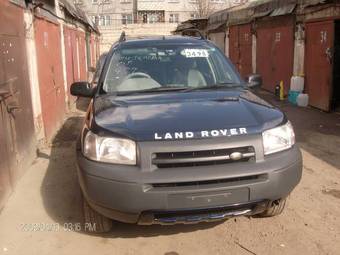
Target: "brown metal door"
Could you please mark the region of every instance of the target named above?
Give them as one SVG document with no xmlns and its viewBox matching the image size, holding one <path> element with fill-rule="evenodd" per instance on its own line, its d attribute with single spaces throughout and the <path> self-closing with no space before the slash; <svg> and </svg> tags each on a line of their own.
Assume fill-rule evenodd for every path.
<svg viewBox="0 0 340 255">
<path fill-rule="evenodd" d="M 42 115 L 44 123 L 45 133 L 48 140 L 52 138 L 58 128 L 62 123 L 65 111 L 65 95 L 63 79 L 60 38 L 60 27 L 56 24 L 40 18 L 36 18 L 34 22 L 35 28 L 35 34 L 37 53 L 39 82 L 40 88 L 40 95 L 42 110 Z"/>
<path fill-rule="evenodd" d="M 330 111 L 330 105 L 332 89 L 332 72 L 333 68 L 332 59 L 333 55 L 332 55 L 334 43 L 334 21 L 325 21 L 321 22 L 306 23 L 306 46 L 305 63 L 306 85 L 306 90 L 309 95 L 309 104 L 315 107 L 326 111 Z"/>
<path fill-rule="evenodd" d="M 30 88 L 26 58 L 25 31 L 24 21 L 23 17 L 24 13 L 23 9 L 7 1 L 0 0 L 0 25 L 0 43 L 0 210 L 11 191 L 15 183 L 22 174 L 28 164 L 30 164 L 33 157 L 35 143 L 34 136 L 34 129 Z"/>
<path fill-rule="evenodd" d="M 294 44 L 294 22 L 293 17 L 277 17 L 264 21 L 258 23 L 257 32 L 257 72 L 263 77 L 263 87 L 271 92 L 275 92 L 275 86 L 282 81 L 284 82 L 284 90 L 286 95 L 289 90 L 291 78 L 293 74 Z"/>
<path fill-rule="evenodd" d="M 251 28 L 251 24 L 244 24 L 246 25 L 231 26 L 229 32 L 229 55 L 231 60 L 238 70 L 243 78 L 252 73 L 252 41 Z"/>
</svg>

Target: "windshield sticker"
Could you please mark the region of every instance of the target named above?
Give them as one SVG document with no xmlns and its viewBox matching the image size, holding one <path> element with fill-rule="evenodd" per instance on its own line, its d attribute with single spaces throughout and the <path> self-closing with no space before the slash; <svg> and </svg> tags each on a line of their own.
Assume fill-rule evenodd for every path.
<svg viewBox="0 0 340 255">
<path fill-rule="evenodd" d="M 185 49 L 180 53 L 187 58 L 208 58 L 209 56 L 208 50 L 204 49 Z"/>
</svg>

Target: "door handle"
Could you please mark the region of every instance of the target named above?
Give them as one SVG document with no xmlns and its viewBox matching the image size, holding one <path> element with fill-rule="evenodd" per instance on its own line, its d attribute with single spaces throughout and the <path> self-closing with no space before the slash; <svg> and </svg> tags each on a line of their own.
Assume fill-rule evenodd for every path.
<svg viewBox="0 0 340 255">
<path fill-rule="evenodd" d="M 21 110 L 21 107 L 18 105 L 11 103 L 13 104 L 9 103 L 11 104 L 7 104 L 7 112 L 12 115 L 14 112 L 14 111 L 19 110 Z"/>
<path fill-rule="evenodd" d="M 325 52 L 327 59 L 330 64 L 332 64 L 333 56 L 332 49 L 329 47 L 328 47 Z"/>
</svg>

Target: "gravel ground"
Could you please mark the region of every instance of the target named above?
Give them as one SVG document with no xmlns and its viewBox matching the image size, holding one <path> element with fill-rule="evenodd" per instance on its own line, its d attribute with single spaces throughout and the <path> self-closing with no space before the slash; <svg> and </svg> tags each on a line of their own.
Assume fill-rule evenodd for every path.
<svg viewBox="0 0 340 255">
<path fill-rule="evenodd" d="M 52 145 L 39 151 L 37 159 L 20 181 L 15 191 L 0 215 L 0 254 L 149 254 L 157 254 L 171 255 L 184 254 L 340 254 L 340 222 L 339 218 L 340 204 L 340 115 L 323 113 L 310 108 L 302 109 L 282 103 L 277 103 L 287 114 L 295 126 L 298 142 L 303 151 L 304 168 L 302 181 L 290 196 L 287 207 L 283 214 L 277 217 L 263 219 L 242 217 L 216 223 L 205 223 L 193 225 L 158 226 L 139 226 L 120 223 L 115 223 L 112 233 L 104 235 L 90 235 L 76 228 L 81 221 L 80 196 L 74 164 L 74 140 L 78 133 L 82 120 L 82 114 L 76 113 L 70 115 L 56 137 Z"/>
</svg>

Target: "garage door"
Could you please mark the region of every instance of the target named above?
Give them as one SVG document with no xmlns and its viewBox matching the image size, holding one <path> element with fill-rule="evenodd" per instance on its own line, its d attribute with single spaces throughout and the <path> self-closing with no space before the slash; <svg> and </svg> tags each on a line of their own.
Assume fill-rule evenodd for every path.
<svg viewBox="0 0 340 255">
<path fill-rule="evenodd" d="M 294 44 L 294 19 L 289 16 L 285 17 L 277 17 L 264 21 L 257 22 L 257 46 L 256 44 L 257 54 L 256 60 L 257 66 L 257 72 L 262 75 L 263 81 L 263 87 L 271 92 L 275 92 L 275 86 L 282 81 L 284 82 L 285 94 L 288 93 L 290 85 L 290 80 L 293 74 Z"/>
<path fill-rule="evenodd" d="M 35 137 L 32 109 L 31 94 L 28 72 L 25 37 L 27 36 L 24 23 L 24 9 L 6 0 L 0 0 L 0 45 L 1 49 L 0 60 L 0 211 L 18 179 L 26 169 L 26 167 L 34 159 Z"/>
<path fill-rule="evenodd" d="M 221 33 L 210 33 L 209 36 L 211 41 L 213 41 L 216 46 L 224 53 L 225 53 L 225 33 L 223 32 L 219 32 Z"/>
<path fill-rule="evenodd" d="M 252 73 L 252 43 L 251 26 L 252 25 L 248 24 L 243 25 L 231 26 L 229 32 L 229 55 L 231 60 L 238 70 L 243 78 Z"/>
<path fill-rule="evenodd" d="M 310 105 L 326 111 L 330 111 L 330 106 L 332 86 L 332 71 L 333 69 L 331 51 L 332 53 L 334 38 L 334 21 L 326 21 L 322 22 L 306 23 L 306 49 L 305 60 L 306 90 L 309 95 L 309 103 Z"/>
<path fill-rule="evenodd" d="M 36 18 L 34 22 L 35 28 L 35 34 L 37 53 L 38 67 L 38 71 L 40 90 L 41 101 L 43 122 L 44 122 L 45 134 L 48 140 L 50 140 L 58 128 L 62 123 L 65 111 L 65 94 L 63 78 L 60 37 L 60 27 L 56 24 L 40 18 Z"/>
</svg>

